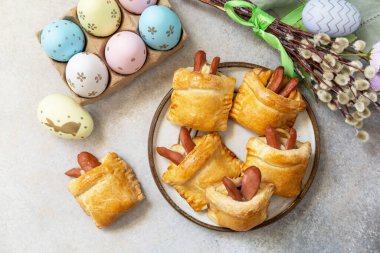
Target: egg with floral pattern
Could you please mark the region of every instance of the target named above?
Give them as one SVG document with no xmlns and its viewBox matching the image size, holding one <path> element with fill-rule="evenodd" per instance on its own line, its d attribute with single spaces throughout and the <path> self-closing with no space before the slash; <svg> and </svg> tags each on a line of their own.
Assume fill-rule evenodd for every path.
<svg viewBox="0 0 380 253">
<path fill-rule="evenodd" d="M 80 0 L 77 6 L 77 15 L 80 22 L 83 28 L 89 33 L 95 36 L 100 37 L 104 37 L 109 36 L 115 32 L 119 27 L 121 23 L 121 11 L 116 1 L 114 0 Z"/>
<path fill-rule="evenodd" d="M 37 116 L 41 126 L 48 130 L 50 132 L 58 137 L 66 139 L 73 139 L 78 140 L 86 138 L 91 134 L 94 126 L 93 120 L 90 114 L 70 97 L 59 94 L 51 94 L 42 99 L 38 106 L 37 112 Z"/>
<path fill-rule="evenodd" d="M 42 47 L 45 52 L 50 58 L 60 62 L 67 62 L 71 57 L 77 53 L 82 52 L 85 46 L 85 37 L 83 32 L 79 26 L 73 22 L 66 20 L 59 20 L 51 23 L 44 27 L 43 31 L 41 32 L 40 39 Z"/>
<path fill-rule="evenodd" d="M 106 45 L 105 52 L 105 57 L 108 64 L 112 70 L 120 74 L 131 74 L 136 72 L 144 65 L 147 55 L 146 47 L 142 39 L 136 33 L 128 31 L 123 31 L 125 32 L 120 32 L 112 36 L 109 40 Z"/>
<path fill-rule="evenodd" d="M 150 6 L 155 5 L 157 2 L 157 0 L 120 0 L 120 4 L 129 12 L 136 14 L 141 14 L 144 10 Z"/>
<path fill-rule="evenodd" d="M 159 5 L 151 6 L 144 10 L 139 20 L 139 32 L 145 43 L 150 47 L 156 50 L 164 51 L 169 50 L 173 48 L 177 45 L 181 38 L 182 32 L 182 28 L 180 20 L 176 13 L 169 8 L 165 6 Z"/>
<path fill-rule="evenodd" d="M 109 78 L 109 74 L 106 66 L 100 58 L 94 54 L 85 52 L 74 55 L 69 61 L 66 67 L 65 73 L 67 82 L 71 89 L 78 95 L 82 97 L 88 98 L 92 98 L 101 95 L 107 87 L 108 82 Z"/>
</svg>

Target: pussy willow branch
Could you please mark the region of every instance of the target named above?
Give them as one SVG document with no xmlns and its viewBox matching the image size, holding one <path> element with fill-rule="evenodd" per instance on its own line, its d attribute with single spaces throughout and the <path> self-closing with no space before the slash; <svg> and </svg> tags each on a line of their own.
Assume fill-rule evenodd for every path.
<svg viewBox="0 0 380 253">
<path fill-rule="evenodd" d="M 224 4 L 229 1 L 227 0 L 197 0 L 199 1 L 209 5 L 218 9 L 224 11 Z M 245 20 L 249 20 L 251 17 L 251 10 L 244 8 L 235 8 L 236 13 L 240 15 L 239 16 Z M 244 0 L 245 1 L 251 3 L 250 1 Z"/>
</svg>

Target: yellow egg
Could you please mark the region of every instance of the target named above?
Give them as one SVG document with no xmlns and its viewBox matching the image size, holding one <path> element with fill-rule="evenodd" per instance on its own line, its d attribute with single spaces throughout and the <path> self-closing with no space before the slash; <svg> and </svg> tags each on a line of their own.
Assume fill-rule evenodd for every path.
<svg viewBox="0 0 380 253">
<path fill-rule="evenodd" d="M 79 140 L 88 137 L 92 132 L 94 125 L 91 115 L 71 98 L 67 96 L 59 94 L 52 94 L 42 99 L 38 106 L 37 115 L 41 125 L 53 134 L 61 138 Z"/>
<path fill-rule="evenodd" d="M 119 7 L 115 0 L 80 0 L 77 7 L 77 15 L 80 22 L 83 28 L 89 33 L 95 36 L 100 37 L 104 37 L 108 36 L 112 34 L 119 28 L 121 21 L 121 12 Z"/>
</svg>

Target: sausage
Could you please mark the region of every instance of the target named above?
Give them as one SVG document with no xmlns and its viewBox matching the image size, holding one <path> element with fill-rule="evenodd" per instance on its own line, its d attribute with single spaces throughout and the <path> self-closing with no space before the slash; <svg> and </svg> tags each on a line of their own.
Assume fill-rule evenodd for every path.
<svg viewBox="0 0 380 253">
<path fill-rule="evenodd" d="M 295 129 L 293 128 L 291 128 L 290 131 L 290 136 L 287 142 L 286 147 L 287 150 L 293 149 L 295 146 L 297 137 L 297 133 Z"/>
<path fill-rule="evenodd" d="M 206 62 L 206 53 L 204 51 L 200 50 L 196 52 L 194 59 L 194 72 L 199 72 L 203 69 L 202 68 Z"/>
<path fill-rule="evenodd" d="M 269 125 L 266 129 L 266 136 L 267 144 L 272 147 L 278 149 L 280 149 L 280 143 L 278 139 L 277 134 L 275 130 L 275 129 L 270 126 Z"/>
<path fill-rule="evenodd" d="M 181 127 L 180 136 L 180 140 L 187 153 L 189 153 L 194 149 L 195 145 L 195 144 L 192 139 L 190 135 L 190 134 L 189 130 L 185 127 Z"/>
<path fill-rule="evenodd" d="M 258 190 L 260 186 L 261 180 L 261 172 L 257 167 L 253 166 L 251 166 L 244 171 L 244 175 L 242 181 L 242 186 L 241 188 L 242 194 L 245 199 L 246 200 L 250 200 L 254 197 Z"/>
<path fill-rule="evenodd" d="M 225 176 L 222 180 L 222 181 L 224 185 L 227 190 L 229 196 L 233 199 L 237 201 L 242 201 L 243 199 L 241 192 L 238 190 L 236 186 L 233 182 L 233 181 L 226 177 Z"/>
<path fill-rule="evenodd" d="M 83 171 L 79 168 L 75 168 L 71 169 L 65 172 L 65 176 L 66 174 L 67 176 L 77 178 L 81 176 L 82 175 L 81 171 Z"/>
<path fill-rule="evenodd" d="M 212 61 L 212 62 L 210 66 L 210 74 L 211 74 L 215 75 L 217 72 L 218 67 L 220 62 L 220 57 L 215 57 Z"/>
<path fill-rule="evenodd" d="M 177 165 L 181 163 L 184 159 L 186 157 L 177 152 L 171 150 L 164 147 L 157 147 L 156 150 L 158 154 L 168 159 L 173 162 L 173 163 Z"/>
<path fill-rule="evenodd" d="M 281 95 L 285 97 L 288 97 L 292 91 L 296 88 L 299 82 L 299 79 L 295 77 L 296 78 L 292 78 L 286 85 L 283 89 L 280 94 Z"/>
<path fill-rule="evenodd" d="M 84 171 L 88 171 L 94 168 L 99 166 L 101 164 L 95 156 L 88 152 L 82 152 L 78 154 L 77 159 L 78 163 L 80 166 Z"/>
<path fill-rule="evenodd" d="M 275 92 L 276 93 L 278 93 L 281 87 L 282 83 L 284 79 L 284 67 L 280 66 L 275 69 L 268 83 L 267 88 Z"/>
</svg>

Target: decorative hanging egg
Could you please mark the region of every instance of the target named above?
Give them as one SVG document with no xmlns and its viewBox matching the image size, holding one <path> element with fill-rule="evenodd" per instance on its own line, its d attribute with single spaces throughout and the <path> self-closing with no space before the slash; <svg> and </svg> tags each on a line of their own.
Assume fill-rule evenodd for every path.
<svg viewBox="0 0 380 253">
<path fill-rule="evenodd" d="M 83 28 L 89 33 L 95 36 L 101 37 L 105 37 L 110 35 L 114 33 L 119 27 L 121 23 L 121 12 L 119 6 L 115 0 L 80 0 L 77 6 L 77 15 L 80 22 Z"/>
<path fill-rule="evenodd" d="M 140 14 L 148 7 L 156 4 L 157 0 L 120 0 L 120 4 L 128 11 L 135 14 Z"/>
<path fill-rule="evenodd" d="M 150 47 L 156 50 L 166 51 L 171 49 L 177 45 L 181 38 L 182 32 L 182 28 L 180 20 L 175 12 L 174 12 L 169 8 L 165 6 L 157 5 L 152 6 L 144 10 L 139 20 L 139 32 L 145 43 Z"/>
<path fill-rule="evenodd" d="M 57 61 L 62 62 L 66 62 L 75 54 L 83 51 L 85 44 L 85 37 L 83 32 L 80 27 L 76 24 L 68 20 L 59 20 L 51 23 L 44 27 L 40 37 L 41 43 L 43 49 L 49 57 Z"/>
<path fill-rule="evenodd" d="M 325 33 L 333 37 L 339 37 L 349 35 L 357 30 L 361 22 L 361 16 L 357 8 L 350 3 L 345 0 L 336 0 L 332 1 L 328 0 L 311 0 L 306 4 L 302 14 L 303 22 L 308 31 L 315 33 Z"/>
</svg>

